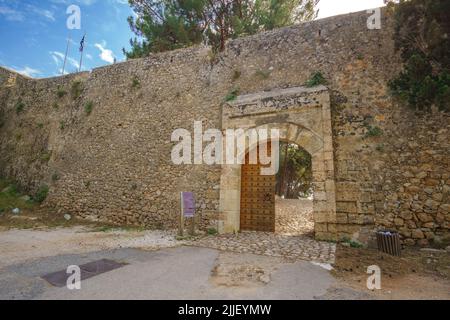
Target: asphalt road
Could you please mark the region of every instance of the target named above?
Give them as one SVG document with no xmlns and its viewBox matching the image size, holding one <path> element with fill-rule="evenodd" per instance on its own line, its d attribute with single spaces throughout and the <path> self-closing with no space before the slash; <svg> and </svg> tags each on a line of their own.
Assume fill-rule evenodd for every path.
<svg viewBox="0 0 450 320">
<path fill-rule="evenodd" d="M 199 300 L 220 299 L 325 299 L 331 294 L 330 298 L 352 299 L 362 297 L 358 292 L 348 291 L 335 291 L 333 278 L 328 271 L 321 267 L 305 261 L 292 263 L 275 258 L 241 254 L 234 254 L 221 262 L 221 255 L 226 254 L 216 250 L 184 246 L 153 251 L 147 251 L 136 249 L 122 249 L 72 255 L 59 255 L 25 262 L 0 269 L 0 299 L 54 299 L 58 300 L 77 299 L 154 299 L 158 300 L 173 299 Z M 40 277 L 45 274 L 64 270 L 70 265 L 81 265 L 100 259 L 108 259 L 128 263 L 124 267 L 82 281 L 80 291 L 54 287 Z M 226 283 L 228 278 L 238 277 L 240 272 L 251 280 Z M 263 282 L 251 277 L 257 274 L 268 274 L 269 278 Z M 218 273 L 221 281 L 216 281 L 217 270 L 223 270 Z M 254 261 L 254 265 L 249 265 L 247 261 Z"/>
</svg>

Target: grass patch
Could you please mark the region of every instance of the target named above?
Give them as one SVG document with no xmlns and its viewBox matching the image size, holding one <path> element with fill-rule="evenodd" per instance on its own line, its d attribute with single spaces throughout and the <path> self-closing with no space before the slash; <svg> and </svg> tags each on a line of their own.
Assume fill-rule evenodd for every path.
<svg viewBox="0 0 450 320">
<path fill-rule="evenodd" d="M 54 102 L 52 106 L 54 107 L 52 108 L 56 110 L 59 109 L 59 106 L 57 102 Z"/>
<path fill-rule="evenodd" d="M 312 87 L 320 85 L 326 85 L 327 83 L 326 79 L 325 78 L 321 72 L 316 72 L 312 74 L 310 78 L 305 84 L 306 87 Z"/>
<path fill-rule="evenodd" d="M 237 88 L 232 89 L 226 96 L 225 99 L 226 102 L 230 102 L 236 100 L 237 97 L 239 93 L 239 89 Z"/>
<path fill-rule="evenodd" d="M 363 244 L 362 244 L 357 241 L 352 240 L 348 238 L 344 238 L 342 242 L 345 243 L 346 243 L 352 248 L 362 248 L 364 247 Z"/>
<path fill-rule="evenodd" d="M 88 101 L 85 105 L 84 110 L 85 108 L 85 112 L 88 116 L 89 115 L 92 113 L 94 107 L 94 103 L 92 101 Z"/>
<path fill-rule="evenodd" d="M 0 214 L 2 214 L 12 210 L 16 208 L 23 209 L 28 209 L 33 206 L 33 202 L 23 197 L 20 192 L 18 186 L 14 183 L 8 180 L 0 179 Z"/>
<path fill-rule="evenodd" d="M 65 128 L 65 122 L 64 121 L 60 121 L 60 129 L 62 132 Z"/>
<path fill-rule="evenodd" d="M 218 233 L 217 229 L 213 228 L 209 228 L 207 231 L 207 234 L 210 235 L 217 235 Z"/>
</svg>

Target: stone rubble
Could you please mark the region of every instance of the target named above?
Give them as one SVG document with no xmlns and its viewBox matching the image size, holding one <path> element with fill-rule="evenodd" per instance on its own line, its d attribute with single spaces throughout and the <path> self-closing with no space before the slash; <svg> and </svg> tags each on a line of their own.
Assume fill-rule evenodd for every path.
<svg viewBox="0 0 450 320">
<path fill-rule="evenodd" d="M 256 232 L 244 232 L 237 234 L 226 234 L 215 236 L 209 236 L 186 242 L 187 245 L 217 249 L 223 251 L 227 251 L 239 253 L 249 253 L 253 254 L 277 257 L 281 257 L 294 260 L 305 260 L 333 264 L 335 261 L 336 244 L 329 242 L 320 242 L 308 237 L 298 237 L 282 235 L 272 233 Z"/>
</svg>

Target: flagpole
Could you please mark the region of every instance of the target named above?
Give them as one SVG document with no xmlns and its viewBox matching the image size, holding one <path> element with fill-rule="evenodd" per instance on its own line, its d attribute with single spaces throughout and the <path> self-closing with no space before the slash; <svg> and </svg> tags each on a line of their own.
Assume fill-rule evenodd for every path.
<svg viewBox="0 0 450 320">
<path fill-rule="evenodd" d="M 86 32 L 83 37 L 83 43 L 81 47 L 80 46 L 80 51 L 81 55 L 80 58 L 79 71 L 77 72 L 81 72 L 83 58 L 84 46 L 85 39 L 86 35 Z"/>
<path fill-rule="evenodd" d="M 65 55 L 62 71 L 62 75 L 64 75 L 66 63 L 68 54 L 70 41 L 71 39 L 70 34 L 70 30 L 69 32 L 67 42 L 66 50 Z"/>
</svg>

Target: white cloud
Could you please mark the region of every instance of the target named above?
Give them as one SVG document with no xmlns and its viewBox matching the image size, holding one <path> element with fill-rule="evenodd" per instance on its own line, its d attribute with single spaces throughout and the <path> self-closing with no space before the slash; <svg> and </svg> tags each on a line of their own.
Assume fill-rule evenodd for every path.
<svg viewBox="0 0 450 320">
<path fill-rule="evenodd" d="M 384 6 L 383 0 L 366 0 L 362 1 L 348 0 L 338 0 L 340 1 L 332 0 L 320 0 L 318 7 L 319 7 L 319 14 L 318 19 L 352 12 L 362 11 L 367 9 L 371 9 Z"/>
<path fill-rule="evenodd" d="M 112 50 L 104 48 L 106 47 L 106 43 L 102 44 L 97 43 L 96 42 L 95 47 L 98 48 L 101 52 L 99 56 L 103 61 L 110 63 L 114 63 L 114 54 Z"/>
<path fill-rule="evenodd" d="M 43 73 L 39 70 L 31 68 L 27 66 L 23 67 L 25 68 L 18 68 L 14 67 L 15 71 L 23 75 L 30 77 L 33 77 L 41 74 Z"/>
<path fill-rule="evenodd" d="M 65 55 L 63 53 L 56 51 L 51 51 L 49 52 L 56 65 L 59 66 L 63 64 Z M 67 59 L 67 63 L 68 63 L 77 69 L 79 69 L 79 62 L 73 58 L 72 58 L 68 56 Z"/>
<path fill-rule="evenodd" d="M 24 19 L 24 15 L 20 12 L 5 6 L 0 6 L 0 15 L 6 16 L 5 17 L 5 19 L 9 21 L 23 21 Z"/>
</svg>

